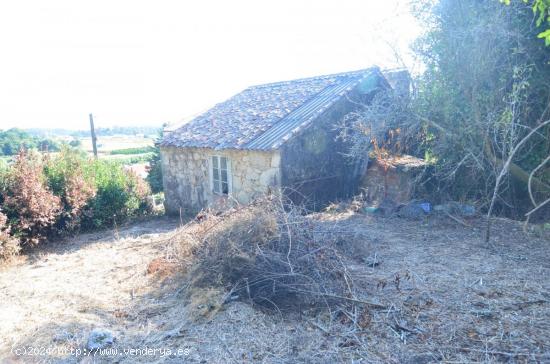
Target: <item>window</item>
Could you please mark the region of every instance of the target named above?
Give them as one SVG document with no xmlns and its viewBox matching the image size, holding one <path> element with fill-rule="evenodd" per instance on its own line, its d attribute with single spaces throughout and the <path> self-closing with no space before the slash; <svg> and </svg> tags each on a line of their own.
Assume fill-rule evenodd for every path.
<svg viewBox="0 0 550 364">
<path fill-rule="evenodd" d="M 230 175 L 230 161 L 226 157 L 216 156 L 212 156 L 212 188 L 214 193 L 225 195 L 229 195 L 231 190 Z"/>
</svg>

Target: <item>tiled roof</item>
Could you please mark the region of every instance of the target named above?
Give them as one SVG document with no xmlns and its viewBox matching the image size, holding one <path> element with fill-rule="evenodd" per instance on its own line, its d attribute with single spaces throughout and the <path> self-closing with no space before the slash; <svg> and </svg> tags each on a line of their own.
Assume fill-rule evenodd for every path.
<svg viewBox="0 0 550 364">
<path fill-rule="evenodd" d="M 267 84 L 248 88 L 224 102 L 220 103 L 181 127 L 166 135 L 160 145 L 182 147 L 202 147 L 218 149 L 258 149 L 265 150 L 278 148 L 282 143 L 321 113 L 375 70 L 371 69 Z"/>
</svg>

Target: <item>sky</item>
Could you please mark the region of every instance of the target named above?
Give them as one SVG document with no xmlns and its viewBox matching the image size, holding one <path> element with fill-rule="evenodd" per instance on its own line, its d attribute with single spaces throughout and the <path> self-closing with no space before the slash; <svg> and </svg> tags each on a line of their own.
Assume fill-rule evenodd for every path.
<svg viewBox="0 0 550 364">
<path fill-rule="evenodd" d="M 406 0 L 336 0 L 330 1 L 282 0 L 180 1 L 102 0 L 87 1 L 75 0 L 20 0 L 0 2 L 0 127 L 84 129 L 88 127 L 88 114 L 93 112 L 96 126 L 151 126 L 177 122 L 203 111 L 251 85 L 361 69 L 374 65 L 386 68 L 398 66 L 392 49 L 397 49 L 407 63 L 412 62 L 407 53 L 409 44 L 420 32 L 420 27 L 409 13 Z"/>
</svg>

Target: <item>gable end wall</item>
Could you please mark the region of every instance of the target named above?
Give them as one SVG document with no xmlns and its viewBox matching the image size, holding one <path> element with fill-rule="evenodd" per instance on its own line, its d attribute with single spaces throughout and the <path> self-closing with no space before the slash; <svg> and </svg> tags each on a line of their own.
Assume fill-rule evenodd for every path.
<svg viewBox="0 0 550 364">
<path fill-rule="evenodd" d="M 357 109 L 357 105 L 349 100 L 356 102 L 367 102 L 373 97 L 373 92 L 362 94 L 356 89 L 351 91 L 347 97 L 342 98 L 326 111 L 320 115 L 304 130 L 281 146 L 281 185 L 287 196 L 295 203 L 301 204 L 305 203 L 308 208 L 316 210 L 325 206 L 329 203 L 341 199 L 351 197 L 357 192 L 360 180 L 366 166 L 365 161 L 352 162 L 342 154 L 347 151 L 349 146 L 337 137 L 339 133 L 338 124 L 346 114 Z"/>
</svg>

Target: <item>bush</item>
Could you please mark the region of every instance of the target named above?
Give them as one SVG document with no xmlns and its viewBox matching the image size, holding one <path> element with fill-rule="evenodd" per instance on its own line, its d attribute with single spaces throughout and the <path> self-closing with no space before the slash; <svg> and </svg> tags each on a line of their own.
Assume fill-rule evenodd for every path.
<svg viewBox="0 0 550 364">
<path fill-rule="evenodd" d="M 145 182 L 131 171 L 127 171 L 119 161 L 93 160 L 75 150 L 65 149 L 46 163 L 45 170 L 49 185 L 53 192 L 62 199 L 64 210 L 62 217 L 58 222 L 59 231 L 69 232 L 82 225 L 86 229 L 111 226 L 116 222 L 122 222 L 132 217 L 149 212 L 150 208 L 147 198 L 151 191 Z"/>
<path fill-rule="evenodd" d="M 10 227 L 7 223 L 7 216 L 0 212 L 0 262 L 9 260 L 14 256 L 18 254 L 20 250 L 20 244 L 18 239 L 11 236 L 10 233 Z"/>
<path fill-rule="evenodd" d="M 52 158 L 47 158 L 45 162 L 44 171 L 49 186 L 55 195 L 60 197 L 63 207 L 63 212 L 59 217 L 56 224 L 56 228 L 59 233 L 65 233 L 73 231 L 80 226 L 82 215 L 86 213 L 85 208 L 91 199 L 95 196 L 96 192 L 93 179 L 89 173 L 85 173 L 86 158 L 76 151 L 65 147 L 59 154 Z"/>
<path fill-rule="evenodd" d="M 88 165 L 88 169 L 93 178 L 96 191 L 95 197 L 89 202 L 88 206 L 92 213 L 84 218 L 83 223 L 88 228 L 94 228 L 106 226 L 111 226 L 115 223 L 121 222 L 135 216 L 149 212 L 151 208 L 146 199 L 150 193 L 149 187 L 141 178 L 130 171 L 126 171 L 121 164 L 115 162 L 102 160 L 97 160 L 92 162 Z"/>
<path fill-rule="evenodd" d="M 148 199 L 151 191 L 145 181 L 130 171 L 125 170 L 124 166 L 118 162 L 93 160 L 76 150 L 66 147 L 55 156 L 47 155 L 43 158 L 36 154 L 29 154 L 22 151 L 10 166 L 0 166 L 0 202 L 4 210 L 0 217 L 0 254 L 3 258 L 17 253 L 20 243 L 33 245 L 50 236 L 70 233 L 81 227 L 89 229 L 108 226 L 151 211 L 151 205 Z"/>
<path fill-rule="evenodd" d="M 10 220 L 14 222 L 13 227 L 24 243 L 37 244 L 49 234 L 54 223 L 62 210 L 60 198 L 52 193 L 46 185 L 40 158 L 34 154 L 28 154 L 24 151 L 21 151 L 10 168 L 5 178 L 4 207 Z"/>
</svg>

